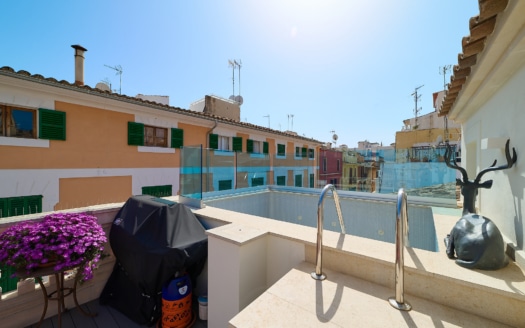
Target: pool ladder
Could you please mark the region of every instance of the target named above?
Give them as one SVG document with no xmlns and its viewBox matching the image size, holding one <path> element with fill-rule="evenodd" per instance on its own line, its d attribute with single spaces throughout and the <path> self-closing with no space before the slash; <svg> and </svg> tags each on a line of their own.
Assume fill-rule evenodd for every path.
<svg viewBox="0 0 525 328">
<path fill-rule="evenodd" d="M 408 243 L 408 235 L 409 229 L 408 225 L 407 202 L 407 196 L 402 187 L 398 192 L 396 214 L 396 249 L 395 272 L 395 289 L 396 295 L 388 299 L 391 306 L 399 310 L 410 311 L 412 307 L 409 303 L 404 301 L 404 251 L 406 243 Z"/>
<path fill-rule="evenodd" d="M 331 189 L 334 200 L 342 234 L 346 234 L 345 227 L 340 206 L 339 198 L 335 188 L 332 184 L 327 184 L 323 189 L 319 198 L 318 204 L 317 217 L 317 242 L 316 261 L 316 265 L 315 272 L 311 272 L 311 277 L 316 280 L 325 280 L 327 276 L 322 273 L 322 239 L 323 235 L 324 215 L 324 195 Z"/>
</svg>

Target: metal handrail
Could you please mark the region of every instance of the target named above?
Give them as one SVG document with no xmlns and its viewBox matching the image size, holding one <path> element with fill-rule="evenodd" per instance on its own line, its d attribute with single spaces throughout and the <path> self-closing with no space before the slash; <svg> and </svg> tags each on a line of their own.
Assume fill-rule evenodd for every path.
<svg viewBox="0 0 525 328">
<path fill-rule="evenodd" d="M 407 196 L 403 188 L 398 191 L 396 215 L 396 250 L 395 273 L 395 289 L 396 293 L 395 297 L 390 297 L 389 302 L 395 309 L 406 311 L 410 311 L 412 307 L 409 303 L 404 301 L 404 252 L 405 246 L 408 242 L 408 237 L 409 229 L 408 225 L 407 202 Z"/>
<path fill-rule="evenodd" d="M 327 184 L 323 189 L 319 198 L 318 204 L 317 217 L 317 240 L 316 263 L 316 267 L 315 272 L 311 273 L 312 278 L 316 280 L 325 280 L 327 276 L 322 273 L 322 242 L 324 219 L 324 197 L 328 190 L 331 190 L 334 200 L 339 221 L 341 228 L 342 233 L 346 234 L 345 227 L 340 206 L 339 198 L 335 188 L 332 184 Z"/>
</svg>

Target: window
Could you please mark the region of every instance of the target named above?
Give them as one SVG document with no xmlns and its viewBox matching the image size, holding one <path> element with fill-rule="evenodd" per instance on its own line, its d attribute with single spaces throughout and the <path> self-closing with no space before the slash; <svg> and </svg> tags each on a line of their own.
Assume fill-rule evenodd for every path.
<svg viewBox="0 0 525 328">
<path fill-rule="evenodd" d="M 232 189 L 232 180 L 220 180 L 218 181 L 219 185 L 219 191 L 224 190 L 228 190 Z"/>
<path fill-rule="evenodd" d="M 295 187 L 302 187 L 302 176 L 300 173 L 299 175 L 295 175 Z"/>
<path fill-rule="evenodd" d="M 167 129 L 165 128 L 161 128 L 152 126 L 148 126 L 144 125 L 144 146 L 167 147 Z"/>
<path fill-rule="evenodd" d="M 268 154 L 268 150 L 269 146 L 267 142 L 256 141 L 251 139 L 247 139 L 247 152 L 250 153 L 261 153 Z"/>
<path fill-rule="evenodd" d="M 327 172 L 327 157 L 325 157 L 327 156 L 323 157 L 323 172 Z"/>
<path fill-rule="evenodd" d="M 341 171 L 340 170 L 340 159 L 337 159 L 336 166 L 337 164 L 337 172 Z"/>
<path fill-rule="evenodd" d="M 295 157 L 301 157 L 301 148 L 299 147 L 295 147 Z"/>
<path fill-rule="evenodd" d="M 308 149 L 308 158 L 310 159 L 314 159 L 314 149 Z"/>
<path fill-rule="evenodd" d="M 278 144 L 277 147 L 277 155 L 280 156 L 285 156 L 286 154 L 286 148 L 284 144 Z"/>
<path fill-rule="evenodd" d="M 172 185 L 162 185 L 158 186 L 146 186 L 142 187 L 142 194 L 144 195 L 148 195 L 156 197 L 161 197 L 172 196 Z"/>
<path fill-rule="evenodd" d="M 38 114 L 39 133 L 38 137 L 42 139 L 57 140 L 65 140 L 66 136 L 66 129 L 65 112 L 45 109 L 40 108 L 38 111 L 33 109 L 23 108 L 10 106 L 0 105 L 0 136 L 33 139 L 37 139 L 37 112 Z"/>
<path fill-rule="evenodd" d="M 277 176 L 277 185 L 280 186 L 286 186 L 286 176 Z"/>
<path fill-rule="evenodd" d="M 230 138 L 225 136 L 219 136 L 218 139 L 218 150 L 226 151 L 230 151 Z"/>
<path fill-rule="evenodd" d="M 167 147 L 167 141 L 168 129 L 159 127 L 145 125 L 141 123 L 132 122 L 128 122 L 128 145 L 146 146 L 163 147 Z M 181 148 L 183 141 L 183 137 L 182 130 L 178 129 L 172 129 L 172 148 L 175 144 L 175 148 Z"/>
<path fill-rule="evenodd" d="M 5 198 L 0 198 L 0 218 L 14 216 L 38 213 L 42 212 L 42 195 L 32 195 L 30 196 L 11 197 Z"/>
<path fill-rule="evenodd" d="M 315 185 L 315 178 L 314 180 L 315 175 L 313 174 L 314 173 L 310 174 L 310 188 L 314 188 L 315 187 L 314 183 Z"/>
<path fill-rule="evenodd" d="M 264 178 L 262 177 L 258 177 L 256 178 L 252 178 L 252 187 L 259 186 L 265 185 L 264 184 Z"/>
<path fill-rule="evenodd" d="M 308 149 L 304 147 L 301 149 L 301 156 L 302 158 L 306 158 L 307 156 L 307 151 Z"/>
<path fill-rule="evenodd" d="M 0 136 L 26 138 L 36 138 L 36 111 L 28 109 L 18 108 L 7 106 L 0 106 Z"/>
</svg>

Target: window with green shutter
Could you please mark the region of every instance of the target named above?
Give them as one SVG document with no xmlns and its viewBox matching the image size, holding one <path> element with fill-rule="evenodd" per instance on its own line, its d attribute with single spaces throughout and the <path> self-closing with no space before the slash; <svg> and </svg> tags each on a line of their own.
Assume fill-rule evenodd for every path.
<svg viewBox="0 0 525 328">
<path fill-rule="evenodd" d="M 302 156 L 302 158 L 306 158 L 307 156 L 307 148 L 303 147 L 302 150 L 301 158 Z"/>
<path fill-rule="evenodd" d="M 172 185 L 161 185 L 157 186 L 146 186 L 142 187 L 142 194 L 144 195 L 148 195 L 156 197 L 163 197 L 172 196 Z"/>
<path fill-rule="evenodd" d="M 300 175 L 295 175 L 295 187 L 302 187 L 302 175 L 298 174 Z"/>
<path fill-rule="evenodd" d="M 249 153 L 253 153 L 254 149 L 252 148 L 254 148 L 253 144 L 254 146 L 254 141 L 251 139 L 247 139 L 247 152 Z"/>
<path fill-rule="evenodd" d="M 128 145 L 144 146 L 144 125 L 141 123 L 132 122 L 128 122 Z"/>
<path fill-rule="evenodd" d="M 172 128 L 171 131 L 171 147 L 174 148 L 181 148 L 183 145 L 183 139 L 184 131 L 181 129 L 176 128 Z"/>
<path fill-rule="evenodd" d="M 278 144 L 277 147 L 277 155 L 281 156 L 285 156 L 286 152 L 285 154 L 285 149 L 286 149 L 284 144 Z"/>
<path fill-rule="evenodd" d="M 66 113 L 64 112 L 39 108 L 39 138 L 43 139 L 54 140 L 66 140 Z"/>
<path fill-rule="evenodd" d="M 0 198 L 0 217 L 6 217 L 24 215 L 38 213 L 42 213 L 42 195 L 33 195 L 29 196 L 22 196 L 16 197 Z"/>
<path fill-rule="evenodd" d="M 286 186 L 286 176 L 277 176 L 277 185 L 280 186 Z"/>
<path fill-rule="evenodd" d="M 269 143 L 267 142 L 263 142 L 263 152 L 264 154 L 268 154 L 269 152 Z"/>
<path fill-rule="evenodd" d="M 264 184 L 264 178 L 262 177 L 258 177 L 256 178 L 252 178 L 252 187 L 259 186 L 265 185 Z"/>
<path fill-rule="evenodd" d="M 232 189 L 232 180 L 219 180 L 218 183 L 219 191 L 224 190 L 228 190 Z"/>
<path fill-rule="evenodd" d="M 218 149 L 218 135 L 216 134 L 210 134 L 209 137 L 209 148 L 212 149 Z"/>
<path fill-rule="evenodd" d="M 242 152 L 242 137 L 234 137 L 232 138 L 233 146 L 233 151 L 240 152 Z"/>
<path fill-rule="evenodd" d="M 315 178 L 314 180 L 315 175 L 314 174 L 310 174 L 310 188 L 315 188 Z"/>
</svg>

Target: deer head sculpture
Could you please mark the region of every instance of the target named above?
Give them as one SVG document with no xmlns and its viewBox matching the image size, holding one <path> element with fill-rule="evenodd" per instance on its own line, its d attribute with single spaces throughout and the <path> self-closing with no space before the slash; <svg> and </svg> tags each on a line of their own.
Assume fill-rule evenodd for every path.
<svg viewBox="0 0 525 328">
<path fill-rule="evenodd" d="M 452 150 L 448 143 L 445 155 L 445 161 L 447 166 L 460 171 L 462 175 L 462 179 L 456 179 L 457 184 L 461 186 L 461 192 L 464 198 L 463 216 L 457 222 L 449 235 L 445 238 L 446 252 L 448 257 L 452 259 L 456 258 L 456 263 L 463 267 L 472 269 L 495 270 L 505 267 L 508 263 L 508 258 L 505 252 L 505 247 L 501 233 L 495 224 L 488 218 L 475 213 L 475 203 L 479 188 L 492 188 L 492 180 L 481 182 L 482 176 L 487 172 L 511 168 L 517 160 L 517 155 L 514 147 L 512 157 L 509 148 L 510 139 L 506 141 L 505 154 L 507 160 L 507 164 L 496 167 L 497 161 L 496 159 L 491 166 L 480 171 L 474 180 L 469 180 L 466 170 L 458 165 L 456 161 L 451 159 Z"/>
<path fill-rule="evenodd" d="M 450 146 L 447 142 L 447 148 L 444 156 L 446 165 L 461 172 L 462 176 L 462 179 L 456 179 L 457 184 L 461 187 L 461 193 L 464 197 L 463 214 L 475 213 L 475 203 L 479 188 L 484 188 L 488 189 L 492 187 L 493 180 L 488 180 L 484 182 L 480 183 L 482 176 L 487 172 L 511 168 L 517 160 L 517 155 L 514 147 L 513 150 L 513 156 L 510 155 L 509 146 L 510 139 L 506 141 L 505 152 L 507 161 L 507 165 L 496 166 L 498 160 L 494 160 L 493 164 L 489 167 L 484 169 L 478 173 L 476 177 L 473 181 L 468 179 L 468 175 L 465 169 L 460 166 L 458 166 L 455 160 L 451 160 L 452 151 Z"/>
</svg>

